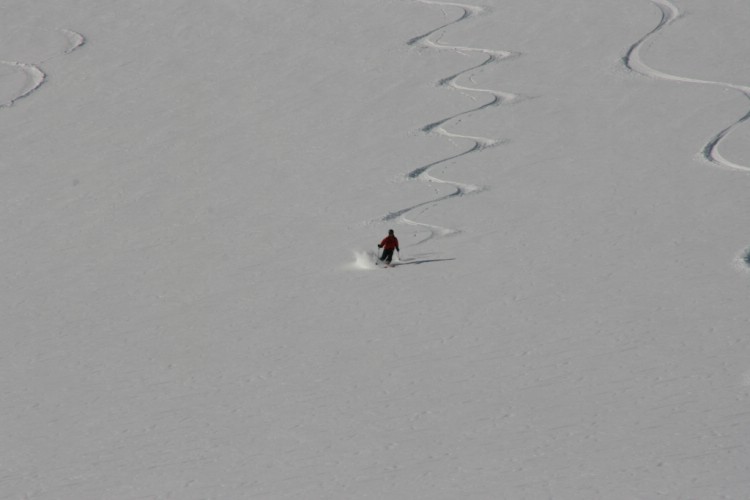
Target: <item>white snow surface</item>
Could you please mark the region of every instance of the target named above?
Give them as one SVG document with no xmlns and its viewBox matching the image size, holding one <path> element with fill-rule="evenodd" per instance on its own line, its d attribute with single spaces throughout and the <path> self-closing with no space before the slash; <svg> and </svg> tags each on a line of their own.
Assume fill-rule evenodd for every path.
<svg viewBox="0 0 750 500">
<path fill-rule="evenodd" d="M 477 0 L 467 4 L 422 0 L 160 0 L 5 0 L 0 8 L 0 196 L 0 499 L 241 499 L 748 498 L 750 494 L 750 196 L 750 36 L 750 10 L 742 0 Z M 400 239 L 400 258 L 387 270 L 372 264 L 375 247 L 391 227 Z"/>
</svg>

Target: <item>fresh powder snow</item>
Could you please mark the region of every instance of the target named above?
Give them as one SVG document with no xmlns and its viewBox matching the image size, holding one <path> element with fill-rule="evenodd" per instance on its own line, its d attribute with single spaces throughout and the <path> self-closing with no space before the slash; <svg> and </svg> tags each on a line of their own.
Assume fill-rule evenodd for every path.
<svg viewBox="0 0 750 500">
<path fill-rule="evenodd" d="M 463 3 L 432 0 L 177 1 L 5 0 L 0 11 L 0 191 L 0 273 L 0 499 L 514 499 L 747 498 L 750 493 L 750 110 L 750 8 L 737 0 L 480 0 Z M 401 246 L 392 269 L 375 265 L 378 242 L 393 228 Z"/>
</svg>

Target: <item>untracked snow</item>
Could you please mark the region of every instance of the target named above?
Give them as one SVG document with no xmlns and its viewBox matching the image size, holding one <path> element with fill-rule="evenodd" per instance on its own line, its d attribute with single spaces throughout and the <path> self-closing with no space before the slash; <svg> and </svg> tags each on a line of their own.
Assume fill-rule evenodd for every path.
<svg viewBox="0 0 750 500">
<path fill-rule="evenodd" d="M 238 499 L 747 498 L 750 491 L 750 128 L 749 8 L 733 0 L 499 0 L 447 2 L 429 0 L 179 1 L 6 0 L 0 8 L 0 254 L 0 499 Z M 391 269 L 376 265 L 377 247 L 392 228 L 401 246 Z"/>
</svg>

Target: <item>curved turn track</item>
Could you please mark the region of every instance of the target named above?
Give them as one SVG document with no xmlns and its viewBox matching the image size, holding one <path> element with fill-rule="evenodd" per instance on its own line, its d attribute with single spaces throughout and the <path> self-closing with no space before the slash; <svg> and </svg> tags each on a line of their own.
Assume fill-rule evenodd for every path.
<svg viewBox="0 0 750 500">
<path fill-rule="evenodd" d="M 435 85 L 451 90 L 456 90 L 474 97 L 478 95 L 487 97 L 485 102 L 456 114 L 445 117 L 422 127 L 421 131 L 426 134 L 467 141 L 470 146 L 463 151 L 416 168 L 406 174 L 407 180 L 418 180 L 430 183 L 438 183 L 451 186 L 453 190 L 448 194 L 415 205 L 391 212 L 382 218 L 383 221 L 396 221 L 428 229 L 431 234 L 420 243 L 435 237 L 457 233 L 459 230 L 417 222 L 405 216 L 410 212 L 452 198 L 480 192 L 481 188 L 475 185 L 439 178 L 430 173 L 434 167 L 473 153 L 477 153 L 500 144 L 498 140 L 482 137 L 457 134 L 446 130 L 445 125 L 457 118 L 481 111 L 491 107 L 516 100 L 519 97 L 514 94 L 497 90 L 480 88 L 459 83 L 462 78 L 487 66 L 514 56 L 511 52 L 483 48 L 449 45 L 440 43 L 444 30 L 451 26 L 486 13 L 482 7 L 452 2 L 445 2 L 429 0 L 418 0 L 429 5 L 456 9 L 460 12 L 457 18 L 412 39 L 406 43 L 410 46 L 419 46 L 434 50 L 453 51 L 464 55 L 477 54 L 484 57 L 480 63 L 439 80 Z"/>
<path fill-rule="evenodd" d="M 630 70 L 649 77 L 671 81 L 717 86 L 737 91 L 750 100 L 750 86 L 746 86 L 729 83 L 683 77 L 670 74 L 654 69 L 643 62 L 640 53 L 645 43 L 663 29 L 681 17 L 679 9 L 668 0 L 649 0 L 658 7 L 661 13 L 661 19 L 655 28 L 630 47 L 624 59 L 624 63 Z M 718 166 L 750 172 L 750 167 L 735 163 L 722 156 L 719 150 L 720 143 L 731 133 L 750 118 L 750 110 L 744 116 L 719 132 L 702 148 L 701 153 L 704 159 Z"/>
<path fill-rule="evenodd" d="M 15 61 L 10 61 L 0 60 L 0 64 L 11 68 L 24 74 L 24 82 L 21 87 L 17 90 L 13 96 L 0 103 L 0 108 L 9 107 L 13 106 L 15 102 L 29 95 L 41 87 L 46 80 L 46 75 L 39 66 L 40 63 L 34 63 Z M 80 34 L 71 30 L 63 29 L 58 31 L 66 38 L 66 45 L 62 50 L 62 54 L 58 54 L 42 61 L 45 62 L 53 57 L 57 57 L 57 55 L 68 54 L 85 44 L 85 38 Z"/>
<path fill-rule="evenodd" d="M 708 85 L 721 87 L 739 92 L 750 100 L 750 87 L 731 83 L 683 77 L 670 74 L 657 70 L 647 65 L 642 59 L 640 53 L 642 48 L 649 40 L 666 27 L 681 17 L 679 9 L 668 0 L 649 0 L 658 7 L 661 13 L 661 18 L 657 26 L 630 47 L 623 59 L 625 66 L 633 71 L 649 77 L 670 81 Z M 700 154 L 703 159 L 717 166 L 746 172 L 750 172 L 750 166 L 738 164 L 724 157 L 720 151 L 720 144 L 733 132 L 750 119 L 750 110 L 740 118 L 714 135 L 711 139 L 702 149 Z M 746 268 L 750 267 L 750 248 L 743 251 L 739 259 Z"/>
</svg>

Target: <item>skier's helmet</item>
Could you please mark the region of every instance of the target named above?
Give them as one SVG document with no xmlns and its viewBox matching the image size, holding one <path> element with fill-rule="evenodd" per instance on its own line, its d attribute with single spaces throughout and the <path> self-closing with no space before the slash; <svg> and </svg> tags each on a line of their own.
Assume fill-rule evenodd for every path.
<svg viewBox="0 0 750 500">
<path fill-rule="evenodd" d="M 393 229 L 389 229 L 388 234 L 390 235 L 394 235 L 394 231 Z"/>
</svg>

